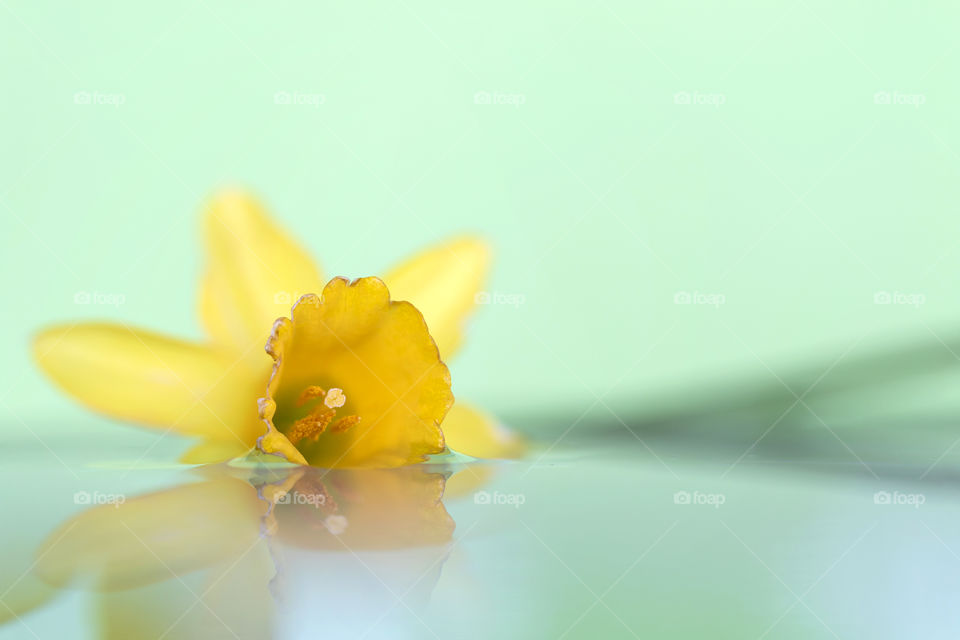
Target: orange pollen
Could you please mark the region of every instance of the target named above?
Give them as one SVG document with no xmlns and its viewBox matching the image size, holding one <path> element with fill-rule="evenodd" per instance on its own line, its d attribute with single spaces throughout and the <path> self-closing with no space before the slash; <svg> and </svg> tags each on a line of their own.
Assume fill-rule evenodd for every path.
<svg viewBox="0 0 960 640">
<path fill-rule="evenodd" d="M 349 415 L 337 420 L 330 428 L 331 433 L 341 433 L 353 427 L 359 423 L 361 419 L 361 417 L 357 415 Z"/>
<path fill-rule="evenodd" d="M 326 429 L 335 416 L 335 411 L 329 409 L 324 406 L 316 408 L 303 418 L 296 421 L 288 432 L 287 436 L 291 443 L 295 445 L 301 440 L 305 438 L 316 440 Z"/>
<path fill-rule="evenodd" d="M 331 389 L 329 397 L 327 391 L 317 385 L 310 385 L 299 395 L 296 405 L 301 406 L 312 400 L 323 398 L 325 403 L 316 405 L 306 416 L 295 421 L 287 433 L 287 437 L 293 445 L 305 439 L 315 441 L 329 428 L 330 433 L 343 433 L 358 424 L 361 418 L 357 415 L 349 415 L 342 417 L 334 422 L 337 409 L 346 402 L 346 398 L 341 389 Z"/>
<path fill-rule="evenodd" d="M 304 390 L 297 399 L 296 406 L 300 407 L 310 400 L 320 398 L 324 398 L 327 392 L 321 387 L 314 385 L 310 385 L 304 389 Z"/>
</svg>

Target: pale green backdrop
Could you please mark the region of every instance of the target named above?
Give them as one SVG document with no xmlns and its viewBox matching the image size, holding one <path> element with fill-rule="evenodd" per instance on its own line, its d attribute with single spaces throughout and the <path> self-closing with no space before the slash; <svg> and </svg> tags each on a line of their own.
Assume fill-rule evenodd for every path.
<svg viewBox="0 0 960 640">
<path fill-rule="evenodd" d="M 199 262 L 198 210 L 207 194 L 224 184 L 254 188 L 334 275 L 373 275 L 426 244 L 466 230 L 484 234 L 498 250 L 490 290 L 523 302 L 482 307 L 472 323 L 467 347 L 453 365 L 455 392 L 521 423 L 525 416 L 553 415 L 528 427 L 543 433 L 566 430 L 585 410 L 598 421 L 652 407 L 696 406 L 713 389 L 750 394 L 756 385 L 777 385 L 801 364 L 814 380 L 839 359 L 857 362 L 885 345 L 923 344 L 953 362 L 947 349 L 960 322 L 958 227 L 958 11 L 947 3 L 717 2 L 433 3 L 410 0 L 380 3 L 286 2 L 51 3 L 0 1 L 0 142 L 3 289 L 0 405 L 7 438 L 79 427 L 85 412 L 52 391 L 28 360 L 27 339 L 41 324 L 96 317 L 199 338 L 194 301 Z M 858 406 L 886 414 L 920 409 L 934 414 L 949 410 L 959 378 L 939 371 L 935 377 L 911 380 Z M 74 304 L 78 291 L 121 295 L 121 306 Z"/>
</svg>

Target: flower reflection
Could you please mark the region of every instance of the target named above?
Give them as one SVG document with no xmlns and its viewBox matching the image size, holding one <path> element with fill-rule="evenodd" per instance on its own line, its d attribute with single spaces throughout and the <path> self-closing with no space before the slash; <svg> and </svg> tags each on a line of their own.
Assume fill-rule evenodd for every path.
<svg viewBox="0 0 960 640">
<path fill-rule="evenodd" d="M 62 587 L 81 581 L 96 589 L 113 590 L 155 582 L 236 559 L 259 541 L 258 522 L 266 507 L 247 483 L 237 478 L 221 477 L 137 497 L 116 505 L 105 504 L 86 511 L 66 522 L 39 548 L 36 573 L 51 585 Z"/>
<path fill-rule="evenodd" d="M 403 592 L 411 602 L 432 589 L 449 549 L 455 525 L 441 502 L 449 469 L 420 465 L 385 470 L 217 466 L 200 469 L 198 481 L 113 504 L 94 507 L 74 516 L 49 535 L 37 551 L 34 575 L 53 587 L 93 590 L 97 616 L 103 637 L 195 637 L 199 634 L 231 637 L 269 637 L 279 629 L 313 617 L 328 630 L 372 624 Z M 376 589 L 392 595 L 390 603 Z M 348 610 L 356 619 L 343 618 Z"/>
<path fill-rule="evenodd" d="M 441 503 L 447 475 L 425 471 L 423 467 L 412 466 L 392 469 L 350 470 L 337 469 L 326 472 L 311 468 L 300 469 L 283 482 L 262 488 L 260 492 L 274 494 L 275 504 L 264 521 L 275 528 L 278 539 L 291 546 L 311 549 L 354 550 L 392 549 L 445 544 L 451 540 L 455 524 Z"/>
</svg>

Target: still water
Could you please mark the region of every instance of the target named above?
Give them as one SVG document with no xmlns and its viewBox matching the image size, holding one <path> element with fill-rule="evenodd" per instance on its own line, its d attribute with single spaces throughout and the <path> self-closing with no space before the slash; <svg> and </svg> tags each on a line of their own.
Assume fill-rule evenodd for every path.
<svg viewBox="0 0 960 640">
<path fill-rule="evenodd" d="M 5 541 L 0 554 L 0 638 L 454 638 L 955 638 L 960 630 L 960 498 L 954 482 L 866 472 L 859 463 L 789 464 L 748 456 L 734 465 L 703 456 L 655 455 L 629 435 L 624 440 L 574 441 L 534 451 L 523 461 L 482 463 L 451 459 L 395 470 L 333 470 L 265 467 L 251 462 L 196 468 L 169 465 L 160 450 L 133 466 L 123 456 L 80 449 L 58 461 L 40 448 L 7 455 L 1 467 Z"/>
</svg>

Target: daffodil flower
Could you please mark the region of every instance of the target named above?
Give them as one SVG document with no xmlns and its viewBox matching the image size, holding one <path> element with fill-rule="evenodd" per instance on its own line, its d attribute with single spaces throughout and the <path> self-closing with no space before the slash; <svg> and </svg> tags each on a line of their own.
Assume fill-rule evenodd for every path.
<svg viewBox="0 0 960 640">
<path fill-rule="evenodd" d="M 421 459 L 444 450 L 444 436 L 439 426 L 453 402 L 449 372 L 442 360 L 419 311 L 408 302 L 391 302 L 387 287 L 377 278 L 364 278 L 351 283 L 337 277 L 324 288 L 322 296 L 304 295 L 293 308 L 292 319 L 281 319 L 276 322 L 266 348 L 275 361 L 266 396 L 259 401 L 259 414 L 268 431 L 257 443 L 261 451 L 279 455 L 292 462 L 326 467 L 349 466 L 396 466 Z"/>
<path fill-rule="evenodd" d="M 449 447 L 467 455 L 511 458 L 523 448 L 520 440 L 481 412 L 463 404 L 453 405 L 449 372 L 443 360 L 452 356 L 461 343 L 463 324 L 485 279 L 490 253 L 484 242 L 465 236 L 431 248 L 391 271 L 382 279 L 364 278 L 351 282 L 337 277 L 325 284 L 319 269 L 295 240 L 274 224 L 258 202 L 244 193 L 228 192 L 215 196 L 203 214 L 208 263 L 200 284 L 199 313 L 208 339 L 198 344 L 119 324 L 91 323 L 67 324 L 46 329 L 34 339 L 33 355 L 44 372 L 65 391 L 90 408 L 112 417 L 201 439 L 181 460 L 192 464 L 216 462 L 246 454 L 255 447 L 293 463 L 333 467 L 392 466 L 418 462 Z"/>
</svg>

